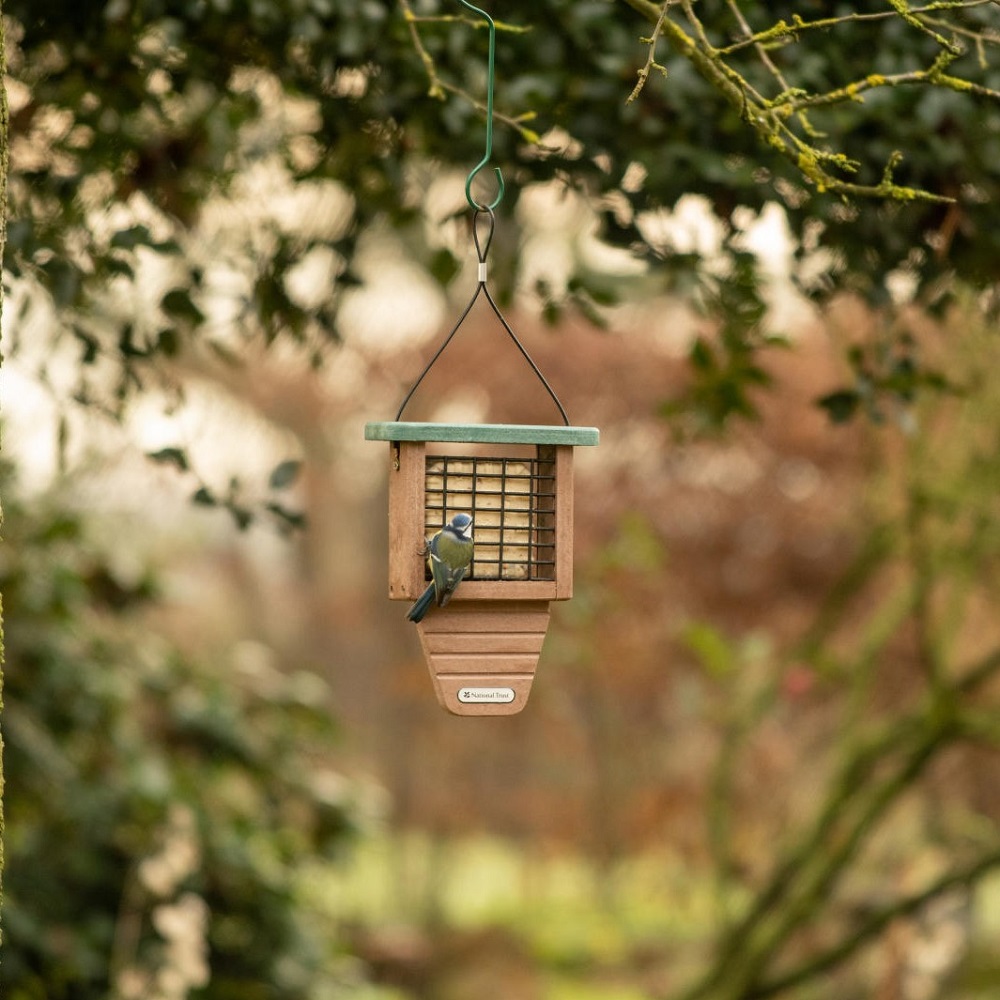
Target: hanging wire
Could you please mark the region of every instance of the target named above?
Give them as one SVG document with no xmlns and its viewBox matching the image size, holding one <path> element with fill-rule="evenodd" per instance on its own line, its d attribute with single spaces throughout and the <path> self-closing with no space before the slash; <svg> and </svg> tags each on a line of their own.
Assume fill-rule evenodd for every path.
<svg viewBox="0 0 1000 1000">
<path fill-rule="evenodd" d="M 472 195 L 472 185 L 476 176 L 489 162 L 492 155 L 493 125 L 493 100 L 495 69 L 495 22 L 488 13 L 465 0 L 458 0 L 464 7 L 480 16 L 487 22 L 489 33 L 486 114 L 486 140 L 484 157 L 468 174 L 465 189 L 467 201 L 474 212 L 472 223 L 473 238 L 478 260 L 478 281 L 476 289 L 454 326 L 405 396 L 396 415 L 396 421 L 400 420 L 407 405 L 422 381 L 459 330 L 481 294 L 485 297 L 493 312 L 556 406 L 565 424 L 569 426 L 570 421 L 559 399 L 503 315 L 487 286 L 487 256 L 493 239 L 496 221 L 494 210 L 503 198 L 505 188 L 501 170 L 494 166 L 499 191 L 491 203 L 481 205 Z M 480 222 L 485 219 L 488 228 L 484 240 L 480 235 Z"/>
<path fill-rule="evenodd" d="M 565 424 L 569 427 L 570 421 L 559 399 L 501 312 L 487 286 L 487 266 L 486 259 L 494 234 L 496 218 L 492 206 L 477 206 L 473 220 L 473 237 L 479 263 L 477 288 L 456 323 L 403 399 L 395 418 L 399 422 L 405 408 L 426 375 L 454 337 L 471 311 L 479 296 L 483 294 L 502 326 L 531 368 L 556 406 Z M 485 241 L 480 238 L 479 224 L 484 215 L 489 226 Z"/>
<path fill-rule="evenodd" d="M 493 167 L 498 185 L 498 193 L 490 204 L 479 204 L 472 195 L 472 184 L 477 174 L 488 164 L 492 154 L 493 130 L 493 101 L 495 70 L 495 47 L 496 29 L 494 20 L 487 12 L 464 0 L 458 1 L 469 10 L 481 16 L 487 22 L 489 35 L 486 111 L 486 131 L 485 152 L 483 158 L 468 174 L 465 188 L 467 200 L 471 208 L 477 211 L 495 209 L 503 198 L 505 187 L 500 167 Z"/>
</svg>

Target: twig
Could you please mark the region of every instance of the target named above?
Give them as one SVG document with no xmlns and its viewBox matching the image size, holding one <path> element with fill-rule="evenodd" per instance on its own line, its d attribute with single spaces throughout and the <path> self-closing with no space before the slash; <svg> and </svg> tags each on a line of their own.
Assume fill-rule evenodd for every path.
<svg viewBox="0 0 1000 1000">
<path fill-rule="evenodd" d="M 761 62 L 782 88 L 783 92 L 790 92 L 791 88 L 781 71 L 771 58 L 765 46 L 757 42 L 754 47 Z M 752 37 L 753 31 L 739 6 L 737 0 L 725 0 L 745 36 Z M 821 137 L 812 127 L 804 111 L 800 110 L 797 112 L 801 126 L 806 134 L 813 138 Z"/>
<path fill-rule="evenodd" d="M 846 181 L 830 173 L 824 165 L 832 164 L 842 169 L 853 169 L 855 165 L 842 154 L 832 154 L 814 147 L 793 133 L 784 121 L 780 107 L 773 107 L 735 70 L 721 56 L 721 51 L 712 46 L 689 0 L 681 0 L 682 7 L 695 32 L 694 38 L 671 18 L 663 18 L 660 32 L 681 56 L 687 59 L 699 74 L 725 98 L 754 130 L 762 142 L 790 162 L 821 192 L 828 192 L 850 197 L 873 197 L 890 200 L 947 203 L 955 200 L 919 189 L 898 185 L 886 177 L 878 184 L 867 185 Z M 661 8 L 647 0 L 622 0 L 629 6 L 644 13 L 654 24 L 658 24 Z M 791 114 L 796 108 L 788 108 L 784 115 Z"/>
<path fill-rule="evenodd" d="M 941 697 L 945 682 L 938 646 L 934 635 L 933 586 L 935 573 L 932 561 L 932 553 L 926 530 L 927 501 L 926 488 L 919 477 L 921 451 L 925 445 L 925 439 L 918 435 L 910 441 L 906 452 L 905 505 L 903 516 L 903 532 L 905 540 L 905 557 L 917 597 L 914 613 L 914 622 L 918 660 L 933 697 Z"/>
<path fill-rule="evenodd" d="M 662 5 L 652 2 L 652 0 L 622 0 L 629 6 L 648 20 L 655 23 L 661 10 Z"/>
<path fill-rule="evenodd" d="M 416 15 L 412 14 L 406 18 L 412 24 L 449 24 L 460 23 L 476 29 L 484 29 L 488 26 L 482 19 L 472 18 L 467 15 Z M 494 25 L 497 30 L 517 34 L 529 33 L 532 29 L 528 26 L 516 25 L 494 18 Z"/>
<path fill-rule="evenodd" d="M 745 998 L 756 995 L 764 971 L 787 939 L 807 921 L 816 909 L 817 902 L 832 892 L 840 877 L 891 806 L 922 773 L 939 750 L 952 742 L 959 732 L 952 720 L 942 719 L 913 728 L 913 719 L 893 725 L 885 735 L 886 748 L 913 741 L 892 774 L 873 787 L 867 787 L 864 780 L 874 763 L 885 759 L 877 744 L 859 755 L 832 791 L 818 823 L 795 852 L 784 863 L 749 912 L 727 936 L 711 974 L 685 995 L 685 1000 L 698 1000 L 715 992 L 724 982 L 727 996 Z M 781 908 L 768 917 L 780 902 Z"/>
<path fill-rule="evenodd" d="M 931 38 L 946 51 L 955 56 L 962 54 L 962 47 L 956 43 L 946 38 L 932 27 L 924 22 L 909 6 L 908 0 L 887 0 L 899 17 L 908 24 Z"/>
<path fill-rule="evenodd" d="M 708 845 L 715 873 L 716 907 L 727 925 L 731 920 L 726 903 L 728 881 L 736 870 L 731 831 L 732 823 L 732 786 L 741 751 L 755 728 L 775 702 L 778 684 L 777 679 L 773 679 L 757 692 L 746 709 L 726 730 L 709 785 L 708 801 L 706 807 L 708 834 Z"/>
<path fill-rule="evenodd" d="M 776 41 L 783 38 L 794 38 L 804 31 L 833 28 L 845 23 L 881 21 L 899 16 L 896 10 L 882 12 L 866 13 L 855 12 L 848 14 L 807 21 L 796 15 L 791 24 L 783 20 L 769 28 L 718 50 L 720 55 L 727 56 L 750 46 Z M 910 8 L 910 13 L 916 15 L 939 11 L 968 9 L 985 5 L 997 5 L 999 0 L 964 0 L 964 2 L 948 2 L 934 3 L 921 7 Z"/>
<path fill-rule="evenodd" d="M 967 696 L 975 693 L 981 686 L 1000 674 L 1000 647 L 985 656 L 974 665 L 965 669 L 955 686 L 958 695 Z"/>
<path fill-rule="evenodd" d="M 902 898 L 870 915 L 844 940 L 804 962 L 800 966 L 753 989 L 747 996 L 753 1000 L 760 1000 L 785 991 L 830 970 L 870 943 L 892 922 L 915 913 L 932 900 L 954 888 L 972 885 L 994 868 L 1000 867 L 1000 850 L 980 858 L 965 868 L 945 875 L 918 893 Z"/>
<path fill-rule="evenodd" d="M 423 44 L 417 25 L 417 18 L 413 11 L 409 0 L 399 0 L 404 18 L 407 22 L 413 44 L 423 64 L 429 80 L 429 96 L 436 99 L 444 99 L 444 88 L 438 75 L 436 65 L 432 57 Z"/>
<path fill-rule="evenodd" d="M 666 76 L 666 69 L 655 61 L 655 49 L 662 32 L 663 24 L 668 8 L 677 0 L 666 0 L 661 9 L 652 33 L 648 39 L 642 39 L 648 43 L 648 52 L 645 64 L 638 72 L 638 78 L 635 86 L 625 102 L 630 103 L 635 101 L 643 89 L 652 69 L 656 68 Z"/>
<path fill-rule="evenodd" d="M 996 727 L 992 716 L 983 724 L 967 726 L 964 714 L 941 711 L 960 696 L 969 696 L 1000 673 L 1000 647 L 966 669 L 949 689 L 954 697 L 937 699 L 931 706 L 888 723 L 858 747 L 844 765 L 812 827 L 782 863 L 748 912 L 726 934 L 713 972 L 684 995 L 686 1000 L 700 1000 L 726 985 L 726 997 L 746 999 L 773 995 L 786 987 L 785 978 L 760 982 L 760 977 L 786 940 L 808 920 L 817 903 L 831 892 L 841 875 L 898 797 L 909 788 L 941 750 L 956 740 L 975 740 Z M 835 964 L 845 958 L 881 929 L 874 915 L 866 935 L 856 932 L 857 941 L 843 942 L 793 971 L 797 984 L 806 978 L 806 966 L 821 962 Z M 923 892 L 924 900 L 948 887 L 947 879 L 957 884 L 1000 864 L 992 854 Z M 875 769 L 897 756 L 896 767 L 875 786 L 867 784 Z M 919 906 L 917 896 L 889 907 L 881 916 L 891 919 L 889 910 Z"/>
<path fill-rule="evenodd" d="M 950 53 L 942 52 L 929 68 L 891 75 L 871 74 L 864 78 L 823 94 L 802 95 L 798 92 L 791 90 L 779 95 L 768 104 L 769 108 L 778 109 L 783 107 L 795 110 L 860 100 L 863 93 L 876 88 L 925 84 L 929 83 L 957 91 L 1000 101 L 1000 92 L 943 72 L 956 57 Z"/>
<path fill-rule="evenodd" d="M 468 101 L 478 112 L 486 114 L 486 107 L 464 89 L 441 78 L 433 58 L 424 45 L 417 26 L 422 23 L 444 23 L 461 22 L 482 28 L 482 22 L 470 20 L 460 15 L 453 16 L 421 17 L 414 14 L 410 0 L 398 0 L 408 25 L 413 45 L 423 64 L 429 80 L 428 96 L 443 101 L 447 92 Z M 494 119 L 516 130 L 523 140 L 533 145 L 540 144 L 540 136 L 534 131 L 525 127 L 523 123 L 534 120 L 536 116 L 533 111 L 516 116 L 510 116 L 494 109 Z M 496 28 L 514 32 L 524 32 L 528 29 L 496 21 Z"/>
<path fill-rule="evenodd" d="M 959 36 L 972 40 L 978 47 L 985 44 L 1000 45 L 1000 35 L 994 30 L 988 30 L 978 31 L 937 18 L 926 16 L 922 19 L 927 23 L 949 30 Z M 998 0 L 989 0 L 994 3 Z"/>
</svg>

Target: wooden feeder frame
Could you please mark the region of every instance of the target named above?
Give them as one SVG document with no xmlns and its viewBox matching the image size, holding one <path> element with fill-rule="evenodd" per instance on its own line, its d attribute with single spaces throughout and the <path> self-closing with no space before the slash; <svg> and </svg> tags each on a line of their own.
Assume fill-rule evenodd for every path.
<svg viewBox="0 0 1000 1000">
<path fill-rule="evenodd" d="M 544 425 L 444 424 L 395 421 L 366 424 L 365 438 L 390 443 L 389 500 L 389 598 L 413 602 L 425 591 L 429 578 L 420 542 L 461 510 L 473 514 L 476 551 L 469 577 L 461 583 L 447 607 L 432 607 L 417 629 L 438 700 L 443 707 L 457 715 L 509 715 L 521 711 L 527 700 L 549 621 L 549 601 L 570 599 L 573 589 L 573 447 L 597 445 L 600 435 L 596 428 Z M 454 454 L 456 445 L 470 445 Z"/>
</svg>

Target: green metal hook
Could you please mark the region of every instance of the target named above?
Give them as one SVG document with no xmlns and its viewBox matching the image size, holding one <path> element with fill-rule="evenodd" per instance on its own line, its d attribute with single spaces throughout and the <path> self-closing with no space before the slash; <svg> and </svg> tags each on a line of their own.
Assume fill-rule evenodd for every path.
<svg viewBox="0 0 1000 1000">
<path fill-rule="evenodd" d="M 495 22 L 489 14 L 465 0 L 458 0 L 464 7 L 484 18 L 488 25 L 489 35 L 486 116 L 486 136 L 485 153 L 481 161 L 472 169 L 467 178 L 465 189 L 468 203 L 475 211 L 494 210 L 503 198 L 505 187 L 500 167 L 494 167 L 499 190 L 492 203 L 482 205 L 475 201 L 471 189 L 473 181 L 480 170 L 487 166 L 492 155 L 493 127 L 493 97 L 495 70 L 495 41 L 496 31 Z"/>
</svg>

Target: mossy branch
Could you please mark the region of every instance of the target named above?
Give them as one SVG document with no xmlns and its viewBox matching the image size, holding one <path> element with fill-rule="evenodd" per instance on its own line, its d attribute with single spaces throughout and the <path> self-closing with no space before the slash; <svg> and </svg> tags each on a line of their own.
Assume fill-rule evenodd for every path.
<svg viewBox="0 0 1000 1000">
<path fill-rule="evenodd" d="M 485 23 L 462 15 L 445 15 L 430 17 L 423 17 L 415 15 L 410 0 L 398 0 L 408 26 L 413 46 L 421 60 L 429 81 L 428 96 L 443 101 L 448 93 L 459 97 L 473 106 L 482 114 L 486 115 L 486 106 L 465 89 L 441 77 L 433 58 L 423 43 L 418 26 L 432 23 L 437 24 L 462 23 L 481 29 Z M 539 144 L 541 140 L 537 132 L 526 127 L 525 123 L 537 118 L 533 111 L 514 116 L 494 110 L 494 119 L 516 130 L 524 141 L 533 145 Z M 494 20 L 497 30 L 521 34 L 531 29 Z"/>
<path fill-rule="evenodd" d="M 994 869 L 1000 868 L 1000 850 L 981 857 L 964 867 L 945 874 L 919 892 L 902 898 L 870 914 L 843 940 L 805 961 L 800 965 L 754 989 L 750 995 L 755 1000 L 764 1000 L 813 979 L 840 964 L 871 943 L 893 922 L 916 914 L 929 903 L 952 890 L 971 886 Z"/>
<path fill-rule="evenodd" d="M 703 1000 L 708 997 L 741 1000 L 762 995 L 767 969 L 791 936 L 811 920 L 895 802 L 920 777 L 937 754 L 956 739 L 961 729 L 950 719 L 938 719 L 928 722 L 926 716 L 891 725 L 883 737 L 861 748 L 842 771 L 813 827 L 780 866 L 750 909 L 725 938 L 709 975 L 684 995 L 684 1000 Z"/>
<path fill-rule="evenodd" d="M 724 58 L 747 48 L 761 44 L 796 42 L 803 33 L 818 30 L 826 30 L 850 23 L 885 21 L 899 15 L 893 10 L 867 13 L 858 12 L 807 21 L 799 15 L 794 16 L 791 24 L 784 20 L 718 50 Z M 955 11 L 996 4 L 996 0 L 955 0 L 951 2 L 932 3 L 921 7 L 910 8 L 910 15 L 925 15 L 936 12 Z M 973 32 L 947 24 L 948 29 L 955 33 L 994 44 L 1000 43 L 1000 38 L 986 33 Z M 927 23 L 940 24 L 937 19 L 927 18 Z"/>
<path fill-rule="evenodd" d="M 980 52 L 985 45 L 1000 43 L 1000 35 L 952 25 L 940 15 L 996 3 L 996 0 L 946 0 L 913 7 L 905 0 L 890 0 L 890 10 L 805 20 L 798 14 L 755 33 L 735 0 L 727 0 L 730 13 L 743 39 L 719 48 L 712 43 L 690 0 L 621 0 L 653 26 L 646 39 L 647 56 L 626 102 L 637 100 L 655 69 L 666 76 L 666 67 L 656 59 L 656 48 L 661 38 L 739 113 L 741 120 L 753 130 L 761 144 L 787 160 L 818 193 L 830 193 L 846 199 L 873 199 L 903 202 L 949 203 L 955 199 L 928 190 L 896 183 L 893 172 L 904 154 L 894 153 L 877 184 L 864 184 L 843 175 L 856 173 L 859 164 L 844 153 L 817 145 L 825 137 L 811 122 L 808 111 L 863 101 L 865 92 L 884 87 L 932 86 L 1000 102 L 1000 92 L 945 71 L 964 51 L 958 37 L 972 39 Z M 803 35 L 820 29 L 829 30 L 853 22 L 882 21 L 897 17 L 934 41 L 941 51 L 928 69 L 896 74 L 872 74 L 821 94 L 791 86 L 768 52 L 770 47 L 798 42 Z M 465 88 L 442 78 L 421 37 L 421 28 L 429 24 L 476 23 L 462 15 L 416 16 L 410 0 L 398 0 L 415 48 L 429 80 L 428 95 L 441 100 L 451 93 L 482 111 L 482 106 Z M 750 48 L 780 89 L 774 96 L 763 95 L 729 59 Z M 513 115 L 496 114 L 497 120 L 516 130 L 524 141 L 537 145 L 540 136 L 525 125 L 535 114 Z M 521 26 L 496 23 L 500 30 L 525 31 Z"/>
<path fill-rule="evenodd" d="M 995 851 L 942 878 L 918 894 L 896 901 L 869 917 L 846 938 L 781 976 L 766 978 L 768 968 L 791 936 L 818 914 L 822 904 L 896 801 L 914 784 L 943 750 L 959 741 L 977 741 L 997 727 L 994 713 L 984 720 L 958 706 L 961 700 L 974 695 L 1000 673 L 1000 648 L 963 670 L 944 692 L 939 692 L 928 704 L 900 719 L 890 720 L 859 741 L 841 767 L 814 822 L 785 857 L 742 918 L 727 931 L 712 971 L 683 995 L 684 1000 L 746 1000 L 769 997 L 821 973 L 847 959 L 875 937 L 896 917 L 904 916 L 950 888 L 973 882 L 1000 864 Z"/>
<path fill-rule="evenodd" d="M 869 198 L 906 202 L 948 203 L 955 199 L 922 189 L 898 184 L 892 176 L 903 155 L 896 152 L 885 167 L 879 184 L 864 184 L 843 178 L 842 173 L 854 173 L 858 165 L 843 153 L 819 147 L 815 141 L 823 137 L 806 117 L 807 110 L 863 100 L 864 92 L 881 87 L 922 85 L 939 87 L 1000 102 L 1000 92 L 946 72 L 948 66 L 964 52 L 960 43 L 942 32 L 952 27 L 927 14 L 970 9 L 996 0 L 934 3 L 913 8 L 904 0 L 890 0 L 891 10 L 870 14 L 852 14 L 806 22 L 797 14 L 790 23 L 782 20 L 763 31 L 753 32 L 735 0 L 728 0 L 729 9 L 744 39 L 725 47 L 714 47 L 689 0 L 670 0 L 662 5 L 645 0 L 622 0 L 654 25 L 647 61 L 628 100 L 635 100 L 646 84 L 655 60 L 653 51 L 660 37 L 665 37 L 675 52 L 692 64 L 698 73 L 733 106 L 762 143 L 790 162 L 817 192 L 833 193 L 846 198 Z M 850 22 L 882 20 L 898 17 L 933 40 L 941 51 L 928 69 L 890 75 L 873 74 L 824 93 L 812 93 L 790 85 L 768 54 L 768 46 L 798 41 L 800 34 L 820 28 L 831 29 Z M 728 58 L 751 47 L 768 73 L 781 87 L 780 93 L 770 98 L 759 93 Z M 961 36 L 973 38 L 978 45 L 994 44 L 999 40 L 990 33 L 962 28 Z M 690 31 L 671 15 L 672 7 L 679 7 Z M 793 117 L 798 123 L 798 132 L 791 127 Z"/>
</svg>

